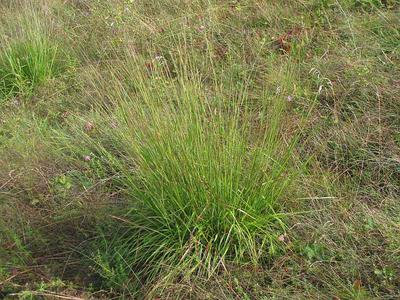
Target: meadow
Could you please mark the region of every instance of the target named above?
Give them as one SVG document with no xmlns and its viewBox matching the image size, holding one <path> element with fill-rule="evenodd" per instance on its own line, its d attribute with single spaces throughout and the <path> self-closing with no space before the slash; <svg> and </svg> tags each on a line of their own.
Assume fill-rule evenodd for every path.
<svg viewBox="0 0 400 300">
<path fill-rule="evenodd" d="M 399 299 L 400 292 L 400 0 L 184 0 L 1 0 L 0 10 L 0 298 L 9 299 L 324 299 Z"/>
</svg>

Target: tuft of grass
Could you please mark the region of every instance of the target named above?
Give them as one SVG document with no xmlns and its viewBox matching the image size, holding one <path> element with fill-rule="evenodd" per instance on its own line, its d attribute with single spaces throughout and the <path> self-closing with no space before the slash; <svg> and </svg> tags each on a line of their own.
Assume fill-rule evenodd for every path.
<svg viewBox="0 0 400 300">
<path fill-rule="evenodd" d="M 62 141 L 70 150 L 63 152 L 72 154 L 80 160 L 88 154 L 87 163 L 97 168 L 99 163 L 107 166 L 109 173 L 117 175 L 116 182 L 125 193 L 128 203 L 126 207 L 112 217 L 117 224 L 112 227 L 111 233 L 106 230 L 96 247 L 95 259 L 100 274 L 107 280 L 108 284 L 133 291 L 148 283 L 196 274 L 207 278 L 233 264 L 241 263 L 259 266 L 279 252 L 278 237 L 285 232 L 284 200 L 287 196 L 286 192 L 298 171 L 290 165 L 296 140 L 285 141 L 281 135 L 286 99 L 274 97 L 264 91 L 262 101 L 266 106 L 256 113 L 245 107 L 250 107 L 246 82 L 240 88 L 230 89 L 235 92 L 228 98 L 219 85 L 218 78 L 214 78 L 214 94 L 208 95 L 198 73 L 179 67 L 179 57 L 174 66 L 178 78 L 170 78 L 162 65 L 160 70 L 153 69 L 150 80 L 148 74 L 140 70 L 140 62 L 128 63 L 119 71 L 113 71 L 109 95 L 102 95 L 111 100 L 105 109 L 104 103 L 98 103 L 97 116 L 90 132 L 83 133 L 81 124 L 77 129 L 78 137 Z M 83 144 L 71 149 L 70 141 L 78 141 Z M 122 83 L 117 78 L 125 78 L 126 84 Z"/>
<path fill-rule="evenodd" d="M 39 9 L 30 1 L 26 1 L 19 4 L 9 4 L 9 10 L 16 9 L 22 11 L 16 18 L 17 22 L 10 21 L 12 17 L 5 13 L 5 20 L 1 20 L 4 26 L 0 32 L 3 36 L 3 40 L 0 50 L 0 100 L 17 95 L 28 96 L 33 95 L 35 90 L 41 85 L 63 72 L 71 61 L 69 53 L 64 52 L 57 41 L 59 40 L 55 35 L 54 24 L 43 10 Z"/>
<path fill-rule="evenodd" d="M 0 57 L 0 94 L 2 98 L 18 94 L 31 94 L 36 87 L 52 78 L 61 72 L 61 67 L 58 60 L 60 54 L 57 45 L 55 45 L 46 37 L 40 35 L 29 38 L 27 41 L 17 41 L 7 46 Z"/>
</svg>

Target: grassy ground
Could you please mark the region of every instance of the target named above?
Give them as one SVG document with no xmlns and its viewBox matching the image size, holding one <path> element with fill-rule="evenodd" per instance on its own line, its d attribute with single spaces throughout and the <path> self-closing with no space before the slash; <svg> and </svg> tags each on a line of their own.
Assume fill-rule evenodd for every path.
<svg viewBox="0 0 400 300">
<path fill-rule="evenodd" d="M 400 299 L 400 3 L 396 0 L 190 1 L 71 0 L 5 1 L 0 2 L 0 297 L 8 299 L 391 299 Z"/>
</svg>

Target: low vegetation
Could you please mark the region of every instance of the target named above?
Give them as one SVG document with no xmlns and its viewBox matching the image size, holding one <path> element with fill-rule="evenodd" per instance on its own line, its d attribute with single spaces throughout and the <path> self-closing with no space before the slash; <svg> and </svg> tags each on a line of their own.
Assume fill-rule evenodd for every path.
<svg viewBox="0 0 400 300">
<path fill-rule="evenodd" d="M 297 0 L 284 3 L 277 1 L 152 1 L 21 0 L 1 2 L 0 7 L 0 230 L 0 297 L 7 299 L 389 299 L 400 298 L 400 93 L 400 3 L 396 0 Z"/>
</svg>

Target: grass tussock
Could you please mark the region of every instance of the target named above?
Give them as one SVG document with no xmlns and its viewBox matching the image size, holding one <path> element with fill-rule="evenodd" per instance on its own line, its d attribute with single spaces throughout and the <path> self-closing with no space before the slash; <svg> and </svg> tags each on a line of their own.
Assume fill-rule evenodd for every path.
<svg viewBox="0 0 400 300">
<path fill-rule="evenodd" d="M 54 25 L 50 20 L 46 19 L 46 15 L 41 11 L 28 2 L 21 7 L 17 8 L 21 10 L 21 14 L 17 18 L 18 26 L 12 26 L 12 23 L 6 25 L 2 31 L 4 39 L 1 46 L 0 65 L 0 95 L 1 99 L 9 98 L 16 95 L 26 94 L 31 95 L 37 88 L 63 72 L 71 62 L 69 60 L 70 55 L 65 53 L 52 35 Z M 11 4 L 9 9 L 18 9 Z M 5 14 L 7 20 L 9 16 Z"/>
<path fill-rule="evenodd" d="M 57 47 L 51 44 L 49 40 L 44 37 L 39 36 L 35 37 L 31 37 L 28 41 L 18 42 L 8 46 L 4 52 L 0 60 L 2 85 L 1 90 L 2 97 L 13 95 L 20 93 L 31 93 L 34 88 L 50 79 L 59 73 L 57 62 L 59 53 Z"/>
<path fill-rule="evenodd" d="M 265 99 L 269 104 L 258 120 L 254 121 L 252 111 L 239 111 L 238 107 L 247 105 L 246 85 L 233 98 L 227 99 L 217 93 L 215 98 L 208 98 L 196 73 L 178 75 L 181 79 L 177 83 L 162 77 L 163 72 L 157 73 L 157 90 L 144 80 L 145 73 L 139 76 L 127 68 L 136 91 L 133 95 L 129 95 L 125 88 L 116 80 L 115 85 L 120 96 L 112 100 L 113 113 L 110 119 L 109 109 L 99 111 L 96 124 L 98 133 L 83 138 L 91 152 L 80 153 L 78 158 L 87 157 L 95 167 L 94 161 L 99 161 L 118 174 L 118 182 L 123 188 L 129 200 L 125 213 L 114 218 L 120 223 L 118 233 L 106 238 L 104 247 L 95 258 L 102 274 L 110 281 L 118 283 L 137 279 L 148 281 L 160 276 L 202 274 L 209 276 L 233 263 L 258 265 L 268 258 L 279 252 L 278 236 L 284 234 L 285 226 L 283 204 L 290 183 L 298 170 L 290 165 L 295 143 L 281 139 L 281 126 L 285 103 L 283 99 Z M 109 141 L 97 141 L 98 136 Z"/>
</svg>

